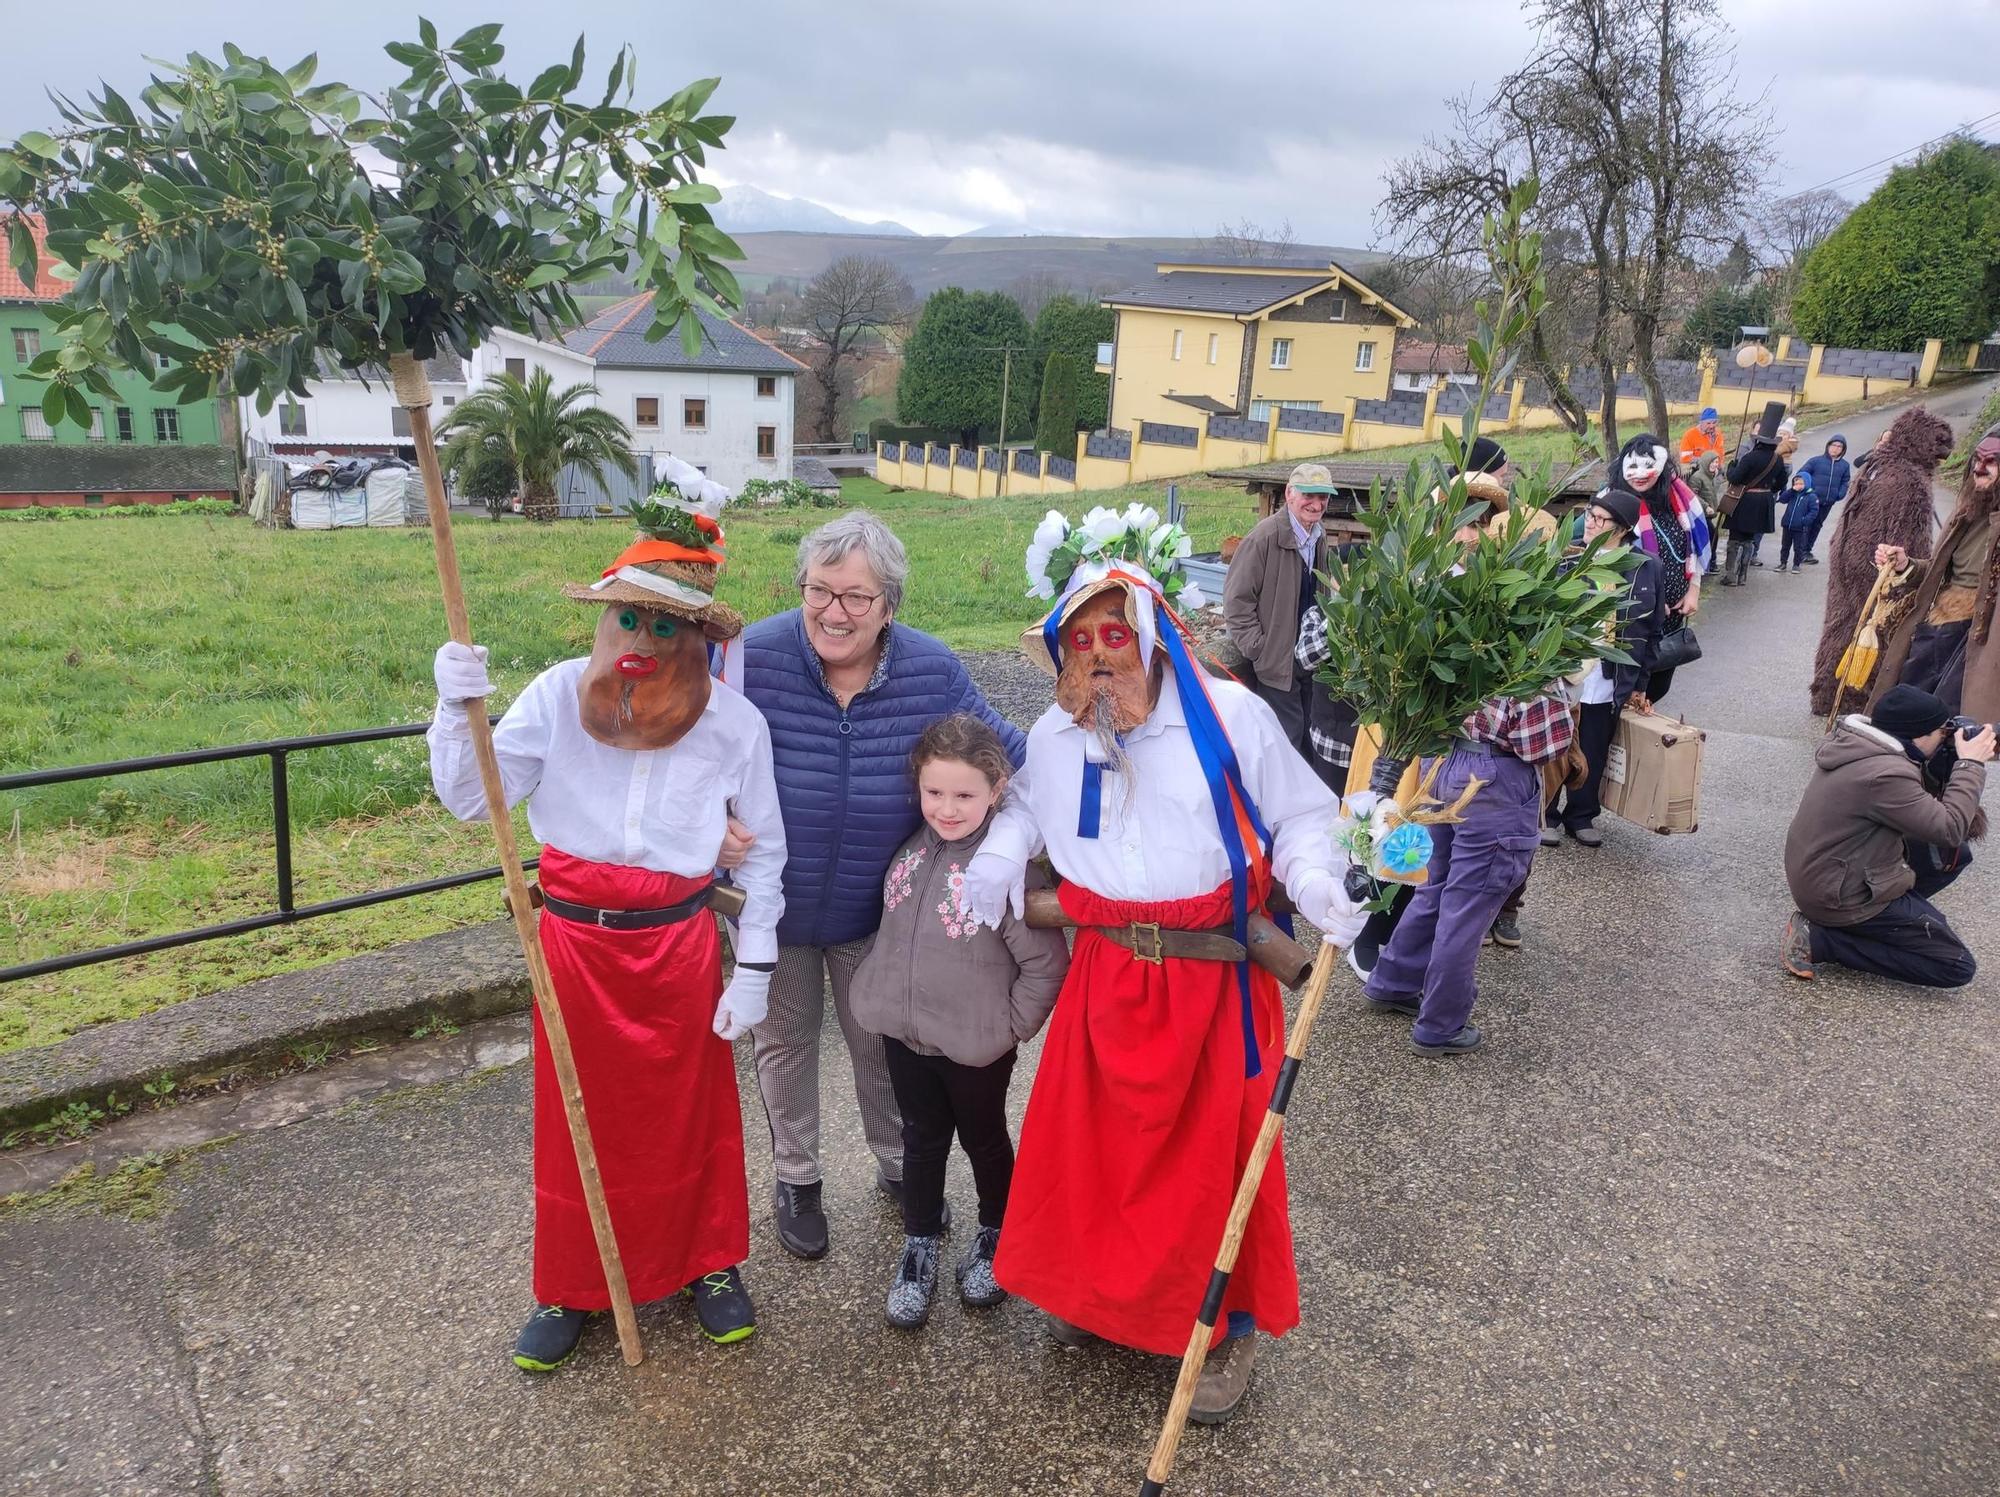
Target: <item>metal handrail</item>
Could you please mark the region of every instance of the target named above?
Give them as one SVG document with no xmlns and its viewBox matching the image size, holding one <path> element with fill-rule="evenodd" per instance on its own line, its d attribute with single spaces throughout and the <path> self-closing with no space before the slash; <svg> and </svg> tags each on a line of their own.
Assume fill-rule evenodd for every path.
<svg viewBox="0 0 2000 1497">
<path fill-rule="evenodd" d="M 313 749 L 410 737 L 428 732 L 429 722 L 295 737 L 62 768 L 0 775 L 0 792 L 187 766 L 262 757 L 270 759 L 278 909 L 254 916 L 0 968 L 0 984 L 281 925 L 498 878 L 502 869 L 494 866 L 300 906 L 296 903 L 293 879 L 288 777 L 288 755 Z M 532 870 L 540 860 L 530 857 L 522 865 Z"/>
</svg>

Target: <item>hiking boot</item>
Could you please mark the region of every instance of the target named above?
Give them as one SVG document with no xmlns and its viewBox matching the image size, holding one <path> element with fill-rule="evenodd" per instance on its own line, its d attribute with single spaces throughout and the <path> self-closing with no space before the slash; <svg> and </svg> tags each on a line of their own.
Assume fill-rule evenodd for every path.
<svg viewBox="0 0 2000 1497">
<path fill-rule="evenodd" d="M 1504 912 L 1495 919 L 1490 931 L 1491 938 L 1494 944 L 1501 948 L 1510 950 L 1517 949 L 1522 945 L 1522 938 L 1517 919 L 1513 913 Z"/>
<path fill-rule="evenodd" d="M 878 1189 L 893 1203 L 900 1216 L 904 1205 L 904 1182 L 900 1179 L 892 1180 L 878 1173 L 877 1180 Z M 947 1200 L 942 1207 L 940 1233 L 948 1233 L 952 1223 L 952 1214 L 950 1205 Z"/>
<path fill-rule="evenodd" d="M 1483 1034 L 1475 1024 L 1467 1023 L 1454 1035 L 1444 1040 L 1435 1042 L 1421 1041 L 1412 1036 L 1412 1046 L 1425 1055 L 1444 1056 L 1467 1053 L 1477 1049 L 1483 1044 Z"/>
<path fill-rule="evenodd" d="M 692 1296 L 703 1334 L 716 1344 L 729 1344 L 746 1339 L 756 1331 L 754 1308 L 743 1284 L 739 1267 L 733 1267 L 709 1273 L 688 1285 L 683 1292 Z"/>
<path fill-rule="evenodd" d="M 1228 1339 L 1211 1349 L 1204 1360 L 1188 1415 L 1191 1421 L 1204 1425 L 1220 1425 L 1233 1417 L 1247 1392 L 1258 1353 L 1256 1333 Z"/>
<path fill-rule="evenodd" d="M 513 1363 L 522 1370 L 537 1373 L 552 1373 L 572 1358 L 578 1347 L 589 1312 L 554 1305 L 538 1305 L 520 1333 L 513 1354 Z"/>
<path fill-rule="evenodd" d="M 927 1321 L 939 1271 L 942 1239 L 936 1236 L 906 1236 L 895 1278 L 886 1298 L 886 1317 L 890 1325 L 903 1329 L 918 1329 Z"/>
<path fill-rule="evenodd" d="M 830 1243 L 827 1219 L 822 1206 L 822 1181 L 799 1186 L 778 1180 L 774 1190 L 774 1218 L 781 1245 L 794 1256 L 809 1260 L 821 1259 L 828 1252 Z"/>
<path fill-rule="evenodd" d="M 1816 976 L 1816 963 L 1812 953 L 1811 926 L 1803 914 L 1795 911 L 1788 919 L 1784 933 L 1782 947 L 1782 965 L 1788 974 L 1800 980 L 1813 980 Z"/>
<path fill-rule="evenodd" d="M 1000 1233 L 1000 1228 L 981 1226 L 969 1248 L 957 1264 L 956 1275 L 962 1300 L 967 1305 L 983 1309 L 997 1305 L 1008 1298 L 1008 1292 L 998 1284 L 992 1268 Z"/>
<path fill-rule="evenodd" d="M 1569 836 L 1580 845 L 1590 848 L 1600 848 L 1603 842 L 1602 834 L 1593 826 L 1587 824 L 1568 829 Z"/>
<path fill-rule="evenodd" d="M 1097 1335 L 1045 1311 L 1045 1320 L 1048 1331 L 1054 1340 L 1067 1349 L 1080 1349 L 1102 1340 Z"/>
</svg>

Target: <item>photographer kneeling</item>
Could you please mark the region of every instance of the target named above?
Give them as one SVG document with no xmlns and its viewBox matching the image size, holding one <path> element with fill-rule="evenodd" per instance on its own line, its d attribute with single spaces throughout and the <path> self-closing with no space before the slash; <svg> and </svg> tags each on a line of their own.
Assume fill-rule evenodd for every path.
<svg viewBox="0 0 2000 1497">
<path fill-rule="evenodd" d="M 1995 755 L 1995 728 L 1953 718 L 1939 697 L 1901 684 L 1882 697 L 1872 717 L 1847 715 L 1817 750 L 1817 768 L 1789 830 L 1785 858 L 1786 878 L 1797 908 L 1787 927 L 1782 958 L 1787 973 L 1811 979 L 1822 960 L 1910 983 L 1941 988 L 1965 986 L 1977 971 L 1974 959 L 1929 898 L 1954 880 L 1971 859 L 1967 840 L 1985 835 L 1986 819 L 1979 805 L 1987 762 Z"/>
</svg>

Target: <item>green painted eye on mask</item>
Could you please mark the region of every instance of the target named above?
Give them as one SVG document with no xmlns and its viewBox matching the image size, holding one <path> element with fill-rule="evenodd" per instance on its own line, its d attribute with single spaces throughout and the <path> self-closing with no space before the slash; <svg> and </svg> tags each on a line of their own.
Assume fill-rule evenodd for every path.
<svg viewBox="0 0 2000 1497">
<path fill-rule="evenodd" d="M 628 608 L 621 611 L 618 617 L 619 627 L 628 632 L 635 632 L 639 626 L 639 620 L 637 612 L 632 609 Z"/>
<path fill-rule="evenodd" d="M 656 638 L 667 639 L 674 637 L 677 631 L 677 621 L 672 617 L 664 614 L 656 617 L 652 627 L 652 631 Z"/>
</svg>

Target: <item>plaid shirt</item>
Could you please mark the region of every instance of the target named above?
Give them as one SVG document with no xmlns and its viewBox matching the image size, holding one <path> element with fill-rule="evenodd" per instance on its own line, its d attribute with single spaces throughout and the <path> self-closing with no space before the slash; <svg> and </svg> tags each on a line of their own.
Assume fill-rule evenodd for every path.
<svg viewBox="0 0 2000 1497">
<path fill-rule="evenodd" d="M 1462 732 L 1468 740 L 1495 746 L 1533 765 L 1552 759 L 1568 751 L 1576 731 L 1563 695 L 1551 692 L 1526 700 L 1496 698 L 1488 701 L 1463 721 Z"/>
<path fill-rule="evenodd" d="M 1307 673 L 1315 672 L 1331 658 L 1326 618 L 1317 603 L 1307 609 L 1301 619 L 1299 637 L 1294 652 L 1296 665 Z M 1328 734 L 1308 719 L 1308 736 L 1314 756 L 1323 763 L 1340 768 L 1348 767 L 1352 763 L 1353 740 Z"/>
</svg>

